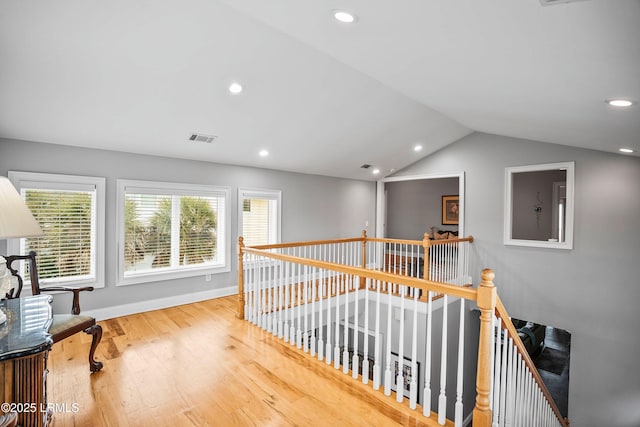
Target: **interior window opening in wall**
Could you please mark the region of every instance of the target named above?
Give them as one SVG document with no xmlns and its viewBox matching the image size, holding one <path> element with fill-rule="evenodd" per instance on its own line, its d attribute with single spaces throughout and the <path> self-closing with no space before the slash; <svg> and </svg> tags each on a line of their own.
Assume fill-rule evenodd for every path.
<svg viewBox="0 0 640 427">
<path fill-rule="evenodd" d="M 240 188 L 238 200 L 238 212 L 239 236 L 243 237 L 244 245 L 249 246 L 263 245 L 280 243 L 281 237 L 281 191 L 277 190 L 260 190 L 256 189 Z"/>
<path fill-rule="evenodd" d="M 7 244 L 7 253 L 25 255 L 34 250 L 37 255 L 37 264 L 41 287 L 65 285 L 89 285 L 97 288 L 104 287 L 104 238 L 105 178 L 94 177 L 10 171 L 9 177 L 43 231 L 44 236 L 9 240 Z M 28 281 L 28 271 L 22 271 L 21 275 Z M 28 268 L 27 263 L 23 263 L 20 268 L 24 270 Z M 28 286 L 24 289 L 28 292 Z"/>
<path fill-rule="evenodd" d="M 528 246 L 563 249 L 572 249 L 573 241 L 574 181 L 574 162 L 564 162 L 560 163 L 509 167 L 505 168 L 505 214 L 504 243 L 508 245 Z"/>
<path fill-rule="evenodd" d="M 229 271 L 228 214 L 229 188 L 199 185 L 123 180 L 118 180 L 119 270 L 119 285 L 124 285 Z"/>
<path fill-rule="evenodd" d="M 457 236 L 464 237 L 464 205 L 465 195 L 464 172 L 447 174 L 389 177 L 378 181 L 377 190 L 377 210 L 376 233 L 377 237 L 384 237 L 414 240 L 422 240 L 425 234 L 435 240 L 452 238 Z"/>
</svg>

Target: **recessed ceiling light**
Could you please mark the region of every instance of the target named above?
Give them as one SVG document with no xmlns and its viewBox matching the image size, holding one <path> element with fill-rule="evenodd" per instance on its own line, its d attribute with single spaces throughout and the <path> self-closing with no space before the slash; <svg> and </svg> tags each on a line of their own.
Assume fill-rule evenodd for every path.
<svg viewBox="0 0 640 427">
<path fill-rule="evenodd" d="M 269 155 L 269 151 L 264 149 L 259 152 L 259 156 L 263 157 L 267 157 Z"/>
<path fill-rule="evenodd" d="M 244 87 L 240 84 L 236 82 L 234 82 L 229 86 L 228 90 L 233 94 L 238 94 L 242 92 L 243 88 Z"/>
<path fill-rule="evenodd" d="M 423 148 L 423 146 L 419 144 L 415 145 L 413 149 L 414 149 L 415 152 L 418 152 L 422 150 Z"/>
<path fill-rule="evenodd" d="M 375 176 L 376 175 L 380 173 L 380 169 L 376 168 L 375 169 L 374 168 L 372 172 Z"/>
<path fill-rule="evenodd" d="M 614 99 L 610 100 L 605 101 L 610 105 L 616 107 L 629 107 L 633 105 L 634 103 L 633 101 L 625 99 Z"/>
<path fill-rule="evenodd" d="M 347 12 L 343 10 L 335 10 L 331 12 L 333 16 L 337 21 L 344 23 L 353 23 L 357 21 L 357 16 L 349 12 Z"/>
<path fill-rule="evenodd" d="M 635 150 L 628 148 L 620 148 L 619 151 L 623 153 L 634 153 L 635 151 Z"/>
</svg>

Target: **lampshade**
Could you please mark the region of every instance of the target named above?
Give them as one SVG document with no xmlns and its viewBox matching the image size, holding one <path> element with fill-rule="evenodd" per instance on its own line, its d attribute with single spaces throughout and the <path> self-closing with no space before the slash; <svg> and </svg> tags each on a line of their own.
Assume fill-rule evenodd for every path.
<svg viewBox="0 0 640 427">
<path fill-rule="evenodd" d="M 5 177 L 0 177 L 0 239 L 17 238 L 41 236 L 43 233 L 39 225 L 9 179 Z"/>
</svg>

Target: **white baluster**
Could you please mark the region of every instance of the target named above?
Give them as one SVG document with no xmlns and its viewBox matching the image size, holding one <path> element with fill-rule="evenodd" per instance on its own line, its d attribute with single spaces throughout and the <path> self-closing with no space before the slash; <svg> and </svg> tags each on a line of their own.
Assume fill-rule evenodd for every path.
<svg viewBox="0 0 640 427">
<path fill-rule="evenodd" d="M 521 362 L 521 358 L 519 353 L 517 353 L 516 366 L 517 371 L 516 376 L 516 396 L 514 418 L 514 425 L 518 426 L 521 425 L 522 419 L 522 409 L 524 404 L 523 399 L 523 371 Z"/>
<path fill-rule="evenodd" d="M 423 415 L 427 417 L 431 416 L 431 354 L 432 332 L 432 304 L 433 292 L 428 290 L 427 311 L 427 334 L 425 348 L 425 377 L 423 397 Z"/>
<path fill-rule="evenodd" d="M 260 307 L 261 299 L 261 260 L 258 255 L 254 255 L 253 264 L 253 279 L 254 283 L 253 294 L 253 324 L 259 327 L 261 319 Z"/>
<path fill-rule="evenodd" d="M 329 276 L 327 284 L 327 295 L 328 297 L 327 301 L 328 305 L 327 316 L 327 339 L 325 352 L 327 357 L 325 358 L 326 364 L 330 365 L 332 361 L 332 355 L 331 330 L 332 332 L 331 326 L 332 322 L 331 309 L 335 286 L 335 274 L 332 272 Z M 333 259 L 332 253 L 333 249 L 333 244 L 327 248 L 327 253 L 328 259 L 331 263 Z M 336 304 L 336 312 L 338 311 L 338 307 Z M 336 298 L 337 301 L 337 295 Z"/>
<path fill-rule="evenodd" d="M 279 287 L 278 274 L 278 262 L 270 261 L 272 272 L 272 281 L 271 285 L 272 305 L 273 306 L 272 313 L 272 331 L 271 331 L 274 336 L 278 336 L 278 322 L 279 306 L 280 302 L 278 298 Z"/>
<path fill-rule="evenodd" d="M 365 302 L 364 325 L 364 333 L 362 373 L 362 381 L 364 384 L 368 384 L 369 378 L 369 314 L 369 289 L 371 282 L 369 278 L 366 278 L 364 304 Z"/>
<path fill-rule="evenodd" d="M 458 348 L 457 384 L 455 410 L 455 417 L 454 419 L 456 427 L 462 427 L 463 419 L 463 405 L 462 396 L 463 392 L 464 356 L 464 314 L 465 300 L 461 298 L 460 301 L 459 337 Z"/>
<path fill-rule="evenodd" d="M 359 297 L 360 277 L 354 277 L 355 292 L 354 293 L 354 344 L 353 346 L 354 348 L 352 360 L 352 378 L 357 380 L 359 369 L 359 358 L 358 354 L 359 346 Z"/>
<path fill-rule="evenodd" d="M 395 379 L 396 383 L 396 398 L 397 402 L 402 402 L 404 397 L 404 371 L 403 367 L 404 355 L 404 331 L 405 321 L 404 323 L 405 315 L 405 297 L 406 287 L 403 285 L 400 286 L 400 301 L 401 305 L 400 312 L 399 338 L 398 357 L 398 373 Z"/>
<path fill-rule="evenodd" d="M 384 379 L 384 393 L 387 397 L 391 395 L 391 368 L 390 364 L 391 352 L 391 334 L 392 312 L 392 290 L 390 284 L 387 283 L 388 297 L 387 329 L 386 340 L 385 366 Z"/>
<path fill-rule="evenodd" d="M 525 374 L 525 381 L 526 385 L 525 398 L 527 411 L 527 415 L 522 419 L 529 419 L 534 426 L 536 422 L 536 414 L 534 411 L 535 408 L 533 391 L 531 379 L 531 375 L 523 359 L 523 363 Z"/>
<path fill-rule="evenodd" d="M 289 316 L 290 320 L 289 329 L 289 342 L 291 345 L 295 345 L 295 304 L 296 296 L 295 298 L 296 283 L 295 274 L 296 270 L 296 266 L 292 263 L 289 268 L 290 280 L 289 278 L 290 286 L 290 301 Z M 292 249 L 289 253 L 295 253 Z"/>
<path fill-rule="evenodd" d="M 279 276 L 278 283 L 278 317 L 277 332 L 278 338 L 283 339 L 283 325 L 284 327 L 283 311 L 287 308 L 283 301 L 284 299 L 284 264 L 282 261 L 278 261 Z"/>
<path fill-rule="evenodd" d="M 376 280 L 376 302 L 375 325 L 375 339 L 374 356 L 373 379 L 373 389 L 378 391 L 380 387 L 381 377 L 381 356 L 380 351 L 381 343 L 377 341 L 380 336 L 380 321 L 381 311 L 380 307 L 381 299 L 381 282 L 378 280 Z"/>
<path fill-rule="evenodd" d="M 414 305 L 413 306 L 413 323 L 412 338 L 411 369 L 411 376 L 409 384 L 410 394 L 410 401 L 409 405 L 411 409 L 415 410 L 417 406 L 417 392 L 418 388 L 417 379 L 417 350 L 418 342 L 417 344 L 418 316 L 418 301 L 419 295 L 418 288 L 413 288 Z M 413 269 L 411 274 L 413 277 Z M 412 253 L 412 260 L 413 258 L 413 251 Z M 413 262 L 411 264 L 413 267 Z"/>
<path fill-rule="evenodd" d="M 311 326 L 310 349 L 310 355 L 314 358 L 316 354 L 315 327 L 315 317 L 316 312 L 315 307 L 315 302 L 317 294 L 317 288 L 318 284 L 316 281 L 316 268 L 314 267 L 312 268 L 311 289 Z M 315 253 L 315 247 L 314 250 Z"/>
<path fill-rule="evenodd" d="M 260 291 L 261 287 L 261 261 L 256 254 L 253 262 L 253 279 L 254 283 L 253 292 L 253 318 L 252 320 L 254 324 L 259 327 L 260 323 L 260 313 L 259 308 L 261 300 L 261 295 Z"/>
<path fill-rule="evenodd" d="M 297 319 L 296 346 L 298 349 L 302 349 L 302 337 L 301 318 L 302 314 L 301 312 L 302 306 L 301 308 L 302 300 L 301 302 L 302 294 L 302 289 L 304 278 L 302 274 L 302 266 L 298 264 L 297 274 L 298 272 L 297 279 Z M 298 248 L 299 252 L 302 249 Z"/>
<path fill-rule="evenodd" d="M 263 327 L 267 332 L 271 332 L 272 326 L 271 322 L 272 320 L 272 294 L 271 296 L 272 286 L 271 279 L 272 269 L 270 265 L 270 259 L 265 257 L 265 299 L 263 319 Z"/>
<path fill-rule="evenodd" d="M 418 247 L 415 245 L 411 245 L 410 248 L 410 257 L 411 277 L 420 278 L 418 272 L 419 269 L 417 259 L 418 261 Z M 419 288 L 417 288 L 413 289 L 418 292 L 420 291 Z"/>
<path fill-rule="evenodd" d="M 291 281 L 290 280 L 290 262 L 285 262 L 283 266 L 284 274 L 285 281 L 283 285 L 284 287 L 284 315 L 283 336 L 284 342 L 289 342 L 290 337 L 289 332 L 289 326 L 290 328 L 289 320 L 292 309 L 292 304 L 290 304 Z"/>
<path fill-rule="evenodd" d="M 443 244 L 439 246 L 440 252 L 440 260 L 442 272 L 441 273 L 440 282 L 446 283 L 448 280 L 448 274 L 447 266 L 448 268 L 447 257 L 447 249 L 446 244 Z"/>
<path fill-rule="evenodd" d="M 304 306 L 304 326 L 302 338 L 303 344 L 303 350 L 306 354 L 309 350 L 309 326 L 308 324 L 309 320 L 308 309 L 310 279 L 309 267 L 305 265 L 304 276 L 304 292 L 303 296 Z M 306 259 L 306 252 L 305 257 Z"/>
<path fill-rule="evenodd" d="M 339 336 L 339 322 L 340 302 L 341 284 L 344 279 L 344 275 L 339 273 L 336 279 L 336 306 L 335 329 L 334 357 L 334 368 L 339 370 L 340 366 L 340 359 Z M 339 253 L 339 246 L 336 251 Z"/>
<path fill-rule="evenodd" d="M 491 410 L 492 408 L 492 427 L 499 427 L 500 423 L 500 411 L 501 407 L 500 403 L 501 381 L 500 382 L 501 362 L 501 343 L 500 330 L 501 332 L 499 321 L 493 315 L 493 321 L 494 327 L 493 329 L 495 337 L 494 342 L 495 346 L 494 355 L 495 353 L 494 362 L 494 371 L 492 403 Z"/>
<path fill-rule="evenodd" d="M 433 281 L 438 281 L 437 274 L 436 265 L 438 246 L 436 245 L 432 245 L 434 246 L 430 246 L 429 251 L 428 258 L 429 256 L 429 279 Z"/>
<path fill-rule="evenodd" d="M 510 336 L 508 339 L 508 345 L 509 351 L 508 355 L 507 378 L 507 391 L 506 406 L 505 421 L 504 423 L 505 427 L 511 427 L 513 424 L 514 409 L 515 401 L 515 385 L 516 381 L 515 372 L 515 360 L 513 340 Z"/>
<path fill-rule="evenodd" d="M 500 426 L 505 426 L 506 420 L 508 387 L 508 373 L 509 353 L 508 336 L 507 329 L 502 329 L 501 340 L 501 369 L 500 414 Z"/>
<path fill-rule="evenodd" d="M 254 310 L 255 280 L 253 276 L 254 267 L 254 263 L 252 258 L 252 254 L 247 254 L 247 264 L 244 265 L 247 270 L 247 283 L 249 286 L 248 291 L 248 295 L 247 302 L 248 300 L 249 310 L 248 321 L 254 324 Z"/>
<path fill-rule="evenodd" d="M 446 417 L 446 406 L 447 398 L 446 394 L 447 366 L 447 350 L 448 328 L 448 295 L 444 294 L 443 299 L 442 297 L 443 303 L 442 334 L 441 362 L 440 381 L 440 391 L 438 405 L 438 421 L 440 425 L 444 425 Z"/>
<path fill-rule="evenodd" d="M 260 282 L 261 286 L 261 300 L 259 310 L 260 315 L 259 326 L 265 330 L 267 325 L 266 303 L 267 281 L 265 264 L 266 260 L 262 258 L 260 262 L 261 266 Z"/>
<path fill-rule="evenodd" d="M 320 293 L 319 302 L 319 322 L 318 320 L 319 327 L 318 342 L 317 346 L 318 352 L 318 360 L 322 361 L 324 358 L 324 348 L 323 331 L 324 327 L 323 322 L 323 301 L 326 295 L 325 290 L 325 285 L 324 270 L 319 270 L 318 285 Z M 327 298 L 327 303 L 329 301 Z"/>
<path fill-rule="evenodd" d="M 343 339 L 343 350 L 342 357 L 343 373 L 348 375 L 349 365 L 349 358 L 348 353 L 349 341 L 348 336 L 349 324 L 348 320 L 349 314 L 349 292 L 351 277 L 350 275 L 346 277 L 345 290 L 345 298 L 344 302 L 345 312 L 344 318 Z"/>
<path fill-rule="evenodd" d="M 250 270 L 247 264 L 249 259 L 249 255 L 243 252 L 243 258 L 242 262 L 243 266 L 244 294 L 244 320 L 249 320 L 250 316 L 250 302 L 249 298 L 250 292 Z"/>
</svg>

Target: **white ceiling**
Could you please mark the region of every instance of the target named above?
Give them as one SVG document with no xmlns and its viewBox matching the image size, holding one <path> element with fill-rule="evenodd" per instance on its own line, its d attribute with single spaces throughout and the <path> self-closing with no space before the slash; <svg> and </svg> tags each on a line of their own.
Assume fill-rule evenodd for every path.
<svg viewBox="0 0 640 427">
<path fill-rule="evenodd" d="M 360 179 L 374 179 L 400 169 L 474 131 L 478 131 L 613 152 L 624 146 L 640 150 L 640 105 L 622 111 L 606 105 L 604 100 L 619 97 L 640 100 L 640 0 L 589 0 L 543 7 L 538 0 L 269 0 L 110 0 L 1 0 L 0 5 L 0 137 L 253 166 Z M 346 9 L 359 15 L 356 25 L 340 24 L 331 18 L 332 9 Z M 192 131 L 219 136 L 212 145 L 187 141 Z M 226 88 L 234 80 L 246 87 L 240 95 L 231 95 Z M 383 170 L 378 177 L 359 167 L 366 162 Z M 269 149 L 269 157 L 258 157 L 259 149 Z M 419 154 L 412 149 L 418 142 L 425 147 Z"/>
</svg>

